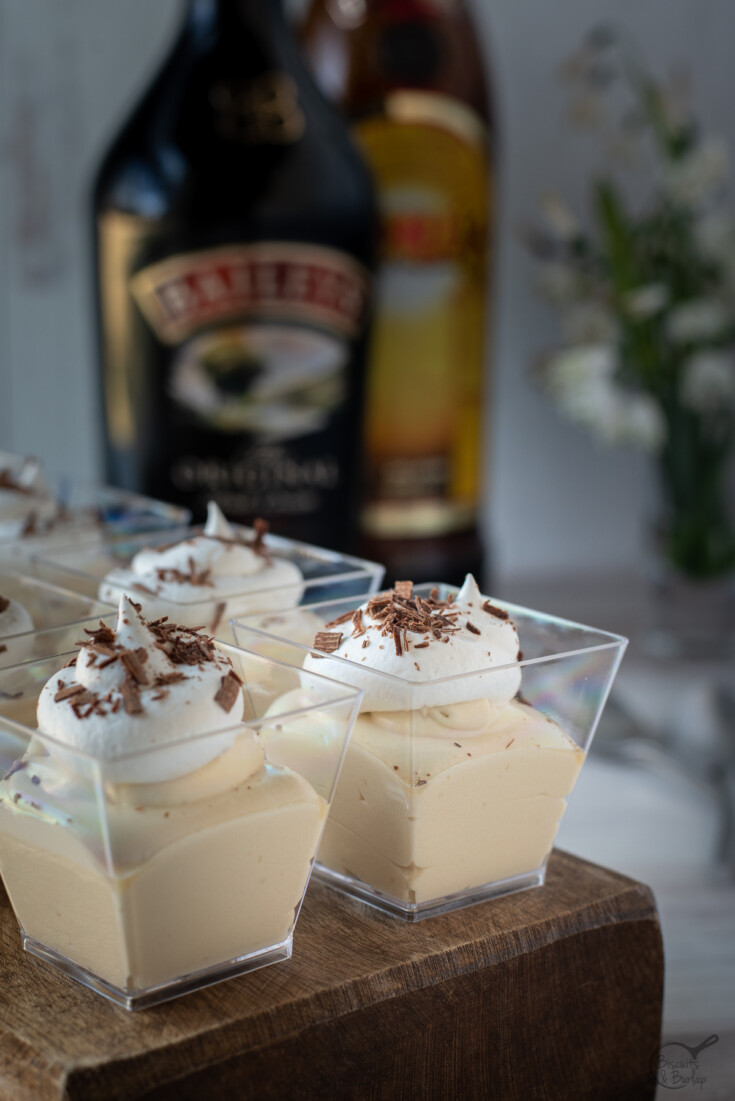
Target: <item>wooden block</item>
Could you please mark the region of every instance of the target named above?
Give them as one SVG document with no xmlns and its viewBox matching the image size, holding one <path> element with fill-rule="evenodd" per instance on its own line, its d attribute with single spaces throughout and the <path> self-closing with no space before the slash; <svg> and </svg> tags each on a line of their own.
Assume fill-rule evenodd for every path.
<svg viewBox="0 0 735 1101">
<path fill-rule="evenodd" d="M 663 978 L 662 944 L 655 903 L 647 886 L 559 851 L 550 862 L 546 886 L 412 925 L 390 918 L 313 883 L 297 926 L 293 959 L 146 1011 L 128 1014 L 21 951 L 17 925 L 4 893 L 0 899 L 0 1098 L 4 1101 L 151 1099 L 185 1101 L 338 1099 L 342 1101 L 445 1101 L 614 1099 L 621 1101 L 654 1097 L 649 1067 L 659 1041 Z"/>
</svg>

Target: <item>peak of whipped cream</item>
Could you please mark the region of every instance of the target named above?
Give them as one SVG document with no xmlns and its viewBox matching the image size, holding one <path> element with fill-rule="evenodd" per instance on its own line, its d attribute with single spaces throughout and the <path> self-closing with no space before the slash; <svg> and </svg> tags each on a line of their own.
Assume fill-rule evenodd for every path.
<svg viewBox="0 0 735 1101">
<path fill-rule="evenodd" d="M 203 528 L 203 534 L 209 537 L 227 539 L 236 539 L 236 533 L 225 517 L 221 510 L 215 501 L 209 501 L 207 508 L 207 518 Z"/>
<path fill-rule="evenodd" d="M 263 521 L 256 521 L 254 538 L 250 541 L 241 537 L 229 523 L 215 502 L 209 502 L 206 523 L 201 533 L 176 543 L 142 549 L 133 558 L 128 569 L 114 570 L 106 576 L 99 589 L 100 599 L 113 603 L 122 591 L 133 590 L 151 616 L 173 611 L 168 605 L 196 605 L 190 616 L 186 611 L 174 613 L 179 621 L 205 623 L 214 632 L 233 615 L 253 610 L 294 606 L 300 601 L 303 577 L 297 566 L 287 559 L 271 557 L 263 540 L 267 526 Z M 238 598 L 243 594 L 258 594 L 255 609 Z"/>
<path fill-rule="evenodd" d="M 506 612 L 481 593 L 473 575 L 469 575 L 453 600 L 440 600 L 435 589 L 427 599 L 413 593 L 411 582 L 399 582 L 392 591 L 376 595 L 353 611 L 326 625 L 315 639 L 315 649 L 324 651 L 324 656 L 308 655 L 303 668 L 340 680 L 365 691 L 361 711 L 368 712 L 428 708 L 485 699 L 495 706 L 503 706 L 517 694 L 520 685 L 519 646 L 516 628 Z"/>
<path fill-rule="evenodd" d="M 245 704 L 239 682 L 229 658 L 215 647 L 209 636 L 162 620 L 150 622 L 144 618 L 139 605 L 124 595 L 120 601 L 115 630 L 101 623 L 78 652 L 75 661 L 55 674 L 40 692 L 37 711 L 38 729 L 68 747 L 102 760 L 104 781 L 116 783 L 151 783 L 174 779 L 200 768 L 229 748 L 239 732 Z M 257 738 L 252 736 L 253 772 L 261 766 L 264 754 Z M 74 758 L 54 746 L 52 756 L 64 759 L 74 769 Z"/>
<path fill-rule="evenodd" d="M 39 461 L 33 458 L 22 458 L 0 451 L 0 539 L 14 538 L 47 523 L 58 515 L 58 504 L 45 482 Z"/>
<path fill-rule="evenodd" d="M 0 593 L 0 639 L 31 631 L 35 628 L 32 618 L 26 608 L 19 602 L 11 598 L 5 597 Z"/>
</svg>

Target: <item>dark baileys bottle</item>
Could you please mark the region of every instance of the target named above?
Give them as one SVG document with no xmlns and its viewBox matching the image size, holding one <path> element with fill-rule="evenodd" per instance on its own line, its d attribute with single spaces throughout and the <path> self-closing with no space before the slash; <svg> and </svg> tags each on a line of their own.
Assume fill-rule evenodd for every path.
<svg viewBox="0 0 735 1101">
<path fill-rule="evenodd" d="M 109 478 L 117 484 L 190 506 L 198 520 L 208 499 L 215 499 L 230 519 L 244 522 L 267 515 L 277 532 L 345 549 L 350 543 L 355 524 L 364 351 L 375 224 L 371 180 L 341 120 L 325 102 L 307 74 L 278 0 L 189 0 L 180 34 L 165 64 L 103 161 L 95 186 L 98 313 Z"/>
</svg>

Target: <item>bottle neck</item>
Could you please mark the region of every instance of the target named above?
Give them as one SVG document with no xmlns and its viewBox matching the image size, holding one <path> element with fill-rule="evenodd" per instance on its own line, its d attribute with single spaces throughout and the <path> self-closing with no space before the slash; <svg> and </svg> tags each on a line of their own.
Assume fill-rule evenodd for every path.
<svg viewBox="0 0 735 1101">
<path fill-rule="evenodd" d="M 220 36 L 250 34 L 263 35 L 283 27 L 285 21 L 283 0 L 187 0 L 184 21 L 185 29 L 198 35 L 202 34 Z"/>
</svg>

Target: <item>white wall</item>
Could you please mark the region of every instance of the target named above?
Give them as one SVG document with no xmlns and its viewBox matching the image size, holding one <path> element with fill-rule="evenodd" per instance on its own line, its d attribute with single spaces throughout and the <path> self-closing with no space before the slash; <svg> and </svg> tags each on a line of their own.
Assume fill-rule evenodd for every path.
<svg viewBox="0 0 735 1101">
<path fill-rule="evenodd" d="M 517 243 L 517 227 L 531 216 L 542 191 L 554 188 L 583 208 L 586 180 L 596 161 L 594 142 L 577 137 L 566 124 L 557 72 L 560 62 L 595 22 L 613 17 L 635 32 L 657 71 L 684 60 L 691 68 L 702 122 L 735 140 L 731 51 L 735 36 L 735 3 L 725 0 L 474 0 L 478 26 L 494 66 L 503 139 L 493 393 L 488 415 L 488 521 L 500 575 L 635 564 L 642 556 L 644 520 L 652 497 L 645 460 L 629 453 L 601 450 L 585 434 L 561 421 L 529 379 L 533 360 L 556 339 L 554 318 L 536 299 L 530 285 L 531 266 Z M 107 140 L 156 65 L 177 21 L 179 0 L 0 0 L 0 446 L 38 454 L 47 462 L 76 474 L 99 470 L 99 429 L 96 414 L 88 268 L 88 184 L 92 168 Z"/>
</svg>

